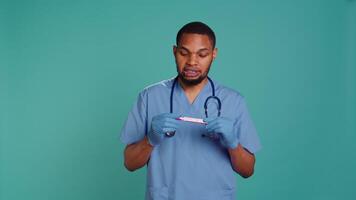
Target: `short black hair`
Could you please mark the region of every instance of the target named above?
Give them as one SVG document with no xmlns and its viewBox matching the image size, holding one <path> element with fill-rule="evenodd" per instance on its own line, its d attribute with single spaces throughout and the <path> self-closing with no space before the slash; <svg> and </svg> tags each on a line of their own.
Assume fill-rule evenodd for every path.
<svg viewBox="0 0 356 200">
<path fill-rule="evenodd" d="M 216 40 L 215 34 L 211 28 L 207 25 L 201 22 L 197 21 L 193 22 L 186 24 L 178 31 L 176 38 L 176 44 L 178 47 L 178 42 L 179 44 L 181 38 L 184 33 L 188 33 L 197 34 L 207 35 L 212 43 L 213 48 L 215 48 Z"/>
</svg>

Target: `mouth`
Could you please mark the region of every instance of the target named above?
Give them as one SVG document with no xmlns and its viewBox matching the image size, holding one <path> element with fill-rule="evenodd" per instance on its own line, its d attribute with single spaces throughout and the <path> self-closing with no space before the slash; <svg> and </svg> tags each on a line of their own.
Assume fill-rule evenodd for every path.
<svg viewBox="0 0 356 200">
<path fill-rule="evenodd" d="M 197 77 L 200 73 L 200 71 L 196 69 L 192 68 L 184 68 L 183 71 L 183 75 L 188 78 L 192 78 Z"/>
</svg>

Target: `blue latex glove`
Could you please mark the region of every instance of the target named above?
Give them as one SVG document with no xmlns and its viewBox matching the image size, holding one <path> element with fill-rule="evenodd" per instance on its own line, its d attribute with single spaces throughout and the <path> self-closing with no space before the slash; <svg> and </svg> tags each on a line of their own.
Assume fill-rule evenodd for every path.
<svg viewBox="0 0 356 200">
<path fill-rule="evenodd" d="M 147 135 L 149 142 L 152 146 L 155 146 L 161 143 L 161 142 L 165 136 L 166 132 L 173 132 L 177 130 L 178 126 L 178 120 L 175 119 L 179 117 L 179 115 L 171 113 L 165 113 L 154 116 L 152 119 L 151 126 L 149 131 Z"/>
<path fill-rule="evenodd" d="M 220 142 L 224 147 L 233 149 L 237 147 L 238 143 L 239 143 L 236 131 L 234 129 L 234 124 L 232 120 L 225 118 L 221 117 L 217 117 L 215 118 L 205 118 L 204 121 L 207 122 L 206 128 L 207 130 L 207 135 L 209 136 L 213 136 L 217 134 L 219 136 Z"/>
</svg>

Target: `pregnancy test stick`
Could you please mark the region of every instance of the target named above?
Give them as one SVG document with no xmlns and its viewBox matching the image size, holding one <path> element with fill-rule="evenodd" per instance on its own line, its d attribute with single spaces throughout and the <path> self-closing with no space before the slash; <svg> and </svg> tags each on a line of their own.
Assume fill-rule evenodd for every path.
<svg viewBox="0 0 356 200">
<path fill-rule="evenodd" d="M 204 119 L 199 118 L 185 117 L 180 117 L 176 119 L 179 120 L 180 120 L 188 122 L 203 124 L 208 124 L 202 120 Z"/>
</svg>

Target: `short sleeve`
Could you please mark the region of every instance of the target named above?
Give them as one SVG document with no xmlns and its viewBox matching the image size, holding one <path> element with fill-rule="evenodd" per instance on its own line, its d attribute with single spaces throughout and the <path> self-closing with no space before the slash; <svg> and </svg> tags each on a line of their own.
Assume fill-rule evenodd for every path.
<svg viewBox="0 0 356 200">
<path fill-rule="evenodd" d="M 121 131 L 120 139 L 122 143 L 129 144 L 134 143 L 138 141 L 143 139 L 146 134 L 147 128 L 147 111 L 146 102 L 147 96 L 145 92 L 144 91 L 139 94 L 139 95 L 130 112 L 129 113 L 125 123 Z"/>
<path fill-rule="evenodd" d="M 250 116 L 246 103 L 243 97 L 242 97 L 238 106 L 238 117 L 236 123 L 237 128 L 239 137 L 239 143 L 245 148 L 252 153 L 255 153 L 261 149 L 260 139 L 259 138 L 255 127 Z"/>
</svg>

